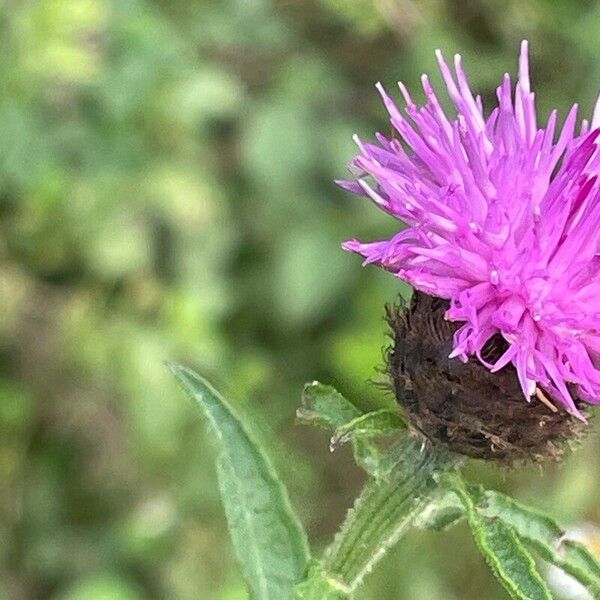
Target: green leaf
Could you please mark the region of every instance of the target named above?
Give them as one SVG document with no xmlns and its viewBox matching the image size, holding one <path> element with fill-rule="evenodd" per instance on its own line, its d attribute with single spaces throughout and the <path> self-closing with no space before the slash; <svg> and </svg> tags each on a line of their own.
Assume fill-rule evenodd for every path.
<svg viewBox="0 0 600 600">
<path fill-rule="evenodd" d="M 530 550 L 546 561 L 560 568 L 576 579 L 591 592 L 594 598 L 600 598 L 600 563 L 582 543 L 566 538 L 565 532 L 553 519 L 538 511 L 524 505 L 504 494 L 490 490 L 484 490 L 480 486 L 468 485 L 469 492 L 474 500 L 476 509 L 479 515 L 492 520 L 500 520 L 510 527 Z M 465 508 L 454 491 L 440 489 L 440 495 L 429 504 L 415 520 L 415 526 L 420 528 L 440 530 L 452 525 L 465 516 Z"/>
<path fill-rule="evenodd" d="M 299 421 L 304 424 L 316 426 L 334 431 L 364 414 L 340 393 L 331 386 L 314 381 L 305 385 L 302 396 L 302 403 L 296 414 Z"/>
<path fill-rule="evenodd" d="M 299 422 L 303 424 L 319 427 L 334 432 L 363 416 L 363 412 L 355 406 L 333 387 L 314 381 L 305 385 L 302 396 L 301 405 L 297 410 L 296 415 Z M 379 475 L 381 460 L 379 449 L 368 440 L 357 439 L 353 440 L 353 453 L 356 463 L 372 475 Z M 336 446 L 331 438 L 330 451 L 334 451 Z"/>
<path fill-rule="evenodd" d="M 386 450 L 381 450 L 371 438 L 404 428 L 404 423 L 399 413 L 393 410 L 385 409 L 365 414 L 336 390 L 330 386 L 315 381 L 304 386 L 301 406 L 297 411 L 298 422 L 323 428 L 333 432 L 330 442 L 330 450 L 334 451 L 339 444 L 352 440 L 355 462 L 368 473 L 376 478 L 386 477 L 398 460 L 396 447 Z"/>
<path fill-rule="evenodd" d="M 168 364 L 169 367 L 190 397 L 196 401 L 203 410 L 222 445 L 222 450 L 217 461 L 219 484 L 235 551 L 254 599 L 261 600 L 279 600 L 293 598 L 293 585 L 302 578 L 308 559 L 308 548 L 305 535 L 299 522 L 293 511 L 285 489 L 279 480 L 268 458 L 252 438 L 232 409 L 210 384 L 188 369 L 177 364 Z"/>
<path fill-rule="evenodd" d="M 331 440 L 331 445 L 336 446 L 357 438 L 367 438 L 383 436 L 402 429 L 406 429 L 406 425 L 401 415 L 397 410 L 389 409 L 381 409 L 376 411 L 370 412 L 357 417 L 337 428 Z"/>
<path fill-rule="evenodd" d="M 595 598 L 600 598 L 600 564 L 595 558 L 582 544 L 565 538 L 565 533 L 556 522 L 549 517 L 519 503 L 506 495 L 493 491 L 486 491 L 480 494 L 479 506 L 481 514 L 489 518 L 497 518 L 510 525 L 531 550 L 535 551 L 541 558 L 557 566 L 574 577 L 582 584 L 588 588 Z"/>
<path fill-rule="evenodd" d="M 477 509 L 479 494 L 477 488 L 469 485 L 456 473 L 446 479 L 463 503 L 468 521 L 477 545 L 487 561 L 494 574 L 514 600 L 553 600 L 549 589 L 539 574 L 534 560 L 521 541 L 512 527 L 500 519 L 483 515 Z"/>
</svg>

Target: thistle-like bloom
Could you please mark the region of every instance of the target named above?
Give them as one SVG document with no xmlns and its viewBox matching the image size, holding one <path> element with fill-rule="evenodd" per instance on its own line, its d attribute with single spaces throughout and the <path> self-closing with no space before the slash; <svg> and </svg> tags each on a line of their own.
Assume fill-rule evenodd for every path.
<svg viewBox="0 0 600 600">
<path fill-rule="evenodd" d="M 600 404 L 600 97 L 590 124 L 585 119 L 576 133 L 577 105 L 572 108 L 558 133 L 556 111 L 552 112 L 544 128 L 538 125 L 533 93 L 530 88 L 527 41 L 522 43 L 518 80 L 513 93 L 509 74 L 497 89 L 498 105 L 485 117 L 481 98 L 472 94 L 458 54 L 455 58 L 453 73 L 438 50 L 437 57 L 446 88 L 457 113 L 456 119 L 446 115 L 426 75 L 421 76 L 427 103 L 418 107 L 403 84 L 398 84 L 407 105 L 405 117 L 378 83 L 378 87 L 400 140 L 377 134 L 377 143 L 357 142 L 361 153 L 353 161 L 354 182 L 338 182 L 349 191 L 371 198 L 379 207 L 407 225 L 391 239 L 372 243 L 346 241 L 344 248 L 364 256 L 365 264 L 375 263 L 424 293 L 450 301 L 444 318 L 461 323 L 454 336 L 452 355 L 466 362 L 473 355 L 494 373 L 511 363 L 515 366 L 523 393 L 528 400 L 539 385 L 570 412 L 580 416 L 573 397 Z M 498 333 L 507 341 L 507 349 L 494 364 L 487 363 L 482 353 L 485 343 Z"/>
</svg>

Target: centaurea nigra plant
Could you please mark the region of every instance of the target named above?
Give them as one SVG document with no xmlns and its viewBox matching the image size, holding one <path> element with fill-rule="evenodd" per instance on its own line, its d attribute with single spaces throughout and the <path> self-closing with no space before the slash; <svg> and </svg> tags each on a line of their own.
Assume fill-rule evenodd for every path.
<svg viewBox="0 0 600 600">
<path fill-rule="evenodd" d="M 523 42 L 514 94 L 508 74 L 497 90 L 498 106 L 486 114 L 480 97 L 473 95 L 457 54 L 453 74 L 438 51 L 440 70 L 457 116 L 447 116 L 426 75 L 421 79 L 427 102 L 419 108 L 403 84 L 399 85 L 407 106 L 404 116 L 379 84 L 395 133 L 391 138 L 378 133 L 375 144 L 356 139 L 361 152 L 350 165 L 354 180 L 339 183 L 348 190 L 366 197 L 405 225 L 392 239 L 371 243 L 348 241 L 343 246 L 414 286 L 412 302 L 388 307 L 387 318 L 393 333 L 385 367 L 400 406 L 364 413 L 332 388 L 315 382 L 306 385 L 297 417 L 302 422 L 331 430 L 331 448 L 351 442 L 357 463 L 369 473 L 369 480 L 330 546 L 319 556 L 311 556 L 306 537 L 267 455 L 232 408 L 209 384 L 183 366 L 169 365 L 187 392 L 200 404 L 222 444 L 217 473 L 233 541 L 252 598 L 263 600 L 325 600 L 350 598 L 387 550 L 412 527 L 442 530 L 465 519 L 482 554 L 510 597 L 521 600 L 551 600 L 553 594 L 539 572 L 535 556 L 575 577 L 596 598 L 600 598 L 600 563 L 584 545 L 569 539 L 552 519 L 504 495 L 465 481 L 459 470 L 466 457 L 500 461 L 508 465 L 559 457 L 586 426 L 590 404 L 600 404 L 600 100 L 591 119 L 576 129 L 577 107 L 572 108 L 558 133 L 556 112 L 539 128 L 530 78 L 527 42 Z M 399 582 L 411 574 L 398 569 Z"/>
</svg>

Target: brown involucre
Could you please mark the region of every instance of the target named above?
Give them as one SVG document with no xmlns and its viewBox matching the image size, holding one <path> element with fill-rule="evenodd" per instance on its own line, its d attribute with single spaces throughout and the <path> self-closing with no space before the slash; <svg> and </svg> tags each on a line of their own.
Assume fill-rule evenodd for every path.
<svg viewBox="0 0 600 600">
<path fill-rule="evenodd" d="M 584 427 L 582 422 L 569 414 L 540 389 L 529 402 L 524 398 L 514 367 L 510 364 L 494 374 L 474 357 L 464 364 L 459 358 L 450 359 L 453 336 L 459 325 L 443 319 L 449 302 L 416 291 L 410 303 L 387 307 L 387 318 L 392 330 L 392 344 L 387 353 L 387 368 L 397 400 L 403 408 L 411 427 L 434 443 L 442 444 L 450 450 L 469 457 L 513 463 L 517 461 L 532 460 L 537 462 L 560 459 L 571 441 L 579 438 Z M 503 338 L 496 334 L 484 347 L 482 354 L 486 361 L 494 363 L 507 347 Z"/>
</svg>

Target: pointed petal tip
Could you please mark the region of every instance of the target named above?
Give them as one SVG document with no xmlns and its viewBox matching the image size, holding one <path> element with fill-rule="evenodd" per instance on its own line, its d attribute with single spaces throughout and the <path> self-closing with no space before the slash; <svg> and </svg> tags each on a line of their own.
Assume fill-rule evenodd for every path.
<svg viewBox="0 0 600 600">
<path fill-rule="evenodd" d="M 358 240 L 354 239 L 350 240 L 348 240 L 342 243 L 341 246 L 343 250 L 351 252 L 359 252 L 361 245 L 361 244 Z"/>
<path fill-rule="evenodd" d="M 593 113 L 591 125 L 592 130 L 600 127 L 600 93 L 599 93 L 595 106 Z"/>
<path fill-rule="evenodd" d="M 563 403 L 563 407 L 566 411 L 569 414 L 573 417 L 576 418 L 585 424 L 589 424 L 589 420 L 586 415 L 579 410 L 572 400 L 570 403 Z"/>
<path fill-rule="evenodd" d="M 333 180 L 335 184 L 343 189 L 351 191 L 356 188 L 357 184 L 355 181 L 350 181 L 343 179 L 335 179 Z"/>
<path fill-rule="evenodd" d="M 352 135 L 352 139 L 357 146 L 358 146 L 362 153 L 364 151 L 364 147 L 361 140 L 359 136 L 356 133 Z"/>
</svg>

